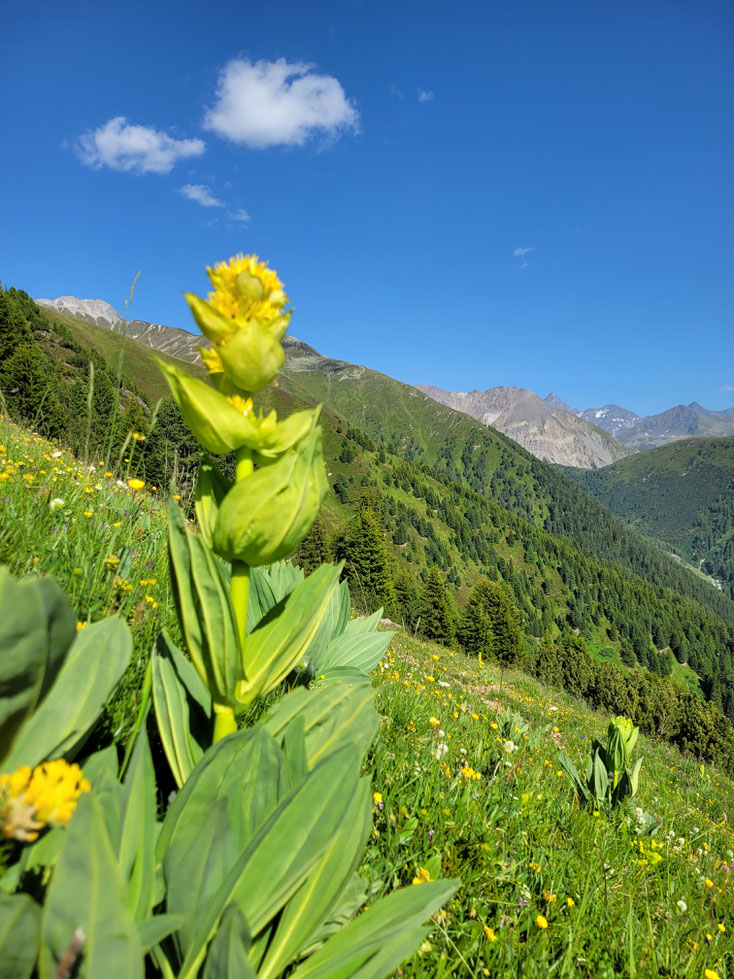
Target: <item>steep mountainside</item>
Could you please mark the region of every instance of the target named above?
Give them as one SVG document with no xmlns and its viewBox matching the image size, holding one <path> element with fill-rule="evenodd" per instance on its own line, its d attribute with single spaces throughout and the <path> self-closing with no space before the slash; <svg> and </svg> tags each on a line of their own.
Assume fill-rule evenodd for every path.
<svg viewBox="0 0 734 979">
<path fill-rule="evenodd" d="M 607 506 L 633 529 L 666 542 L 675 552 L 720 581 L 723 589 L 734 597 L 734 437 L 722 438 L 687 439 L 626 458 L 600 471 L 584 473 L 567 469 L 566 474 Z"/>
<path fill-rule="evenodd" d="M 438 402 L 470 415 L 488 426 L 492 426 L 517 442 L 538 458 L 547 462 L 584 468 L 598 468 L 625 456 L 630 452 L 609 433 L 581 418 L 557 407 L 526 389 L 511 387 L 495 387 L 485 391 L 447 392 L 433 386 L 419 385 L 418 388 Z"/>
<path fill-rule="evenodd" d="M 571 407 L 554 392 L 550 392 L 544 399 L 551 407 L 557 408 L 575 415 L 581 414 Z"/>
<path fill-rule="evenodd" d="M 580 417 L 602 428 L 611 434 L 621 439 L 624 432 L 641 420 L 638 414 L 614 404 L 610 404 L 597 409 L 590 408 L 579 413 Z"/>
<path fill-rule="evenodd" d="M 209 346 L 208 341 L 200 335 L 190 333 L 185 330 L 139 320 L 126 321 L 112 306 L 101 300 L 81 300 L 74 297 L 60 297 L 54 300 L 42 299 L 35 300 L 39 305 L 72 318 L 97 325 L 137 340 L 153 348 L 160 350 L 178 359 L 194 363 L 201 363 L 201 357 L 197 348 L 201 346 Z"/>
</svg>

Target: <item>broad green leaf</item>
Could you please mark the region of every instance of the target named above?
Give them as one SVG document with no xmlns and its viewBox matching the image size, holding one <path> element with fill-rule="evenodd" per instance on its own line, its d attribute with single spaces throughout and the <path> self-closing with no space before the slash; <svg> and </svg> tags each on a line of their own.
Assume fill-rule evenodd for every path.
<svg viewBox="0 0 734 979">
<path fill-rule="evenodd" d="M 185 951 L 201 911 L 221 885 L 232 865 L 275 809 L 284 787 L 284 762 L 276 743 L 261 727 L 238 732 L 219 742 L 205 754 L 175 799 L 164 821 L 157 847 L 158 859 L 163 865 L 167 888 L 167 911 L 183 915 L 183 923 L 177 937 Z"/>
<path fill-rule="evenodd" d="M 303 883 L 329 845 L 344 817 L 358 784 L 359 751 L 349 744 L 319 764 L 279 805 L 247 848 L 232 866 L 214 898 L 199 906 L 195 935 L 189 945 L 179 979 L 189 979 L 196 974 L 209 941 L 225 908 L 234 901 L 242 911 L 254 937 L 265 929 Z"/>
<path fill-rule="evenodd" d="M 632 774 L 630 777 L 630 781 L 632 796 L 636 796 L 638 792 L 640 772 L 644 758 L 640 757 L 635 764 Z"/>
<path fill-rule="evenodd" d="M 138 923 L 138 935 L 143 949 L 146 953 L 174 932 L 182 923 L 182 916 L 170 914 L 159 914 Z"/>
<path fill-rule="evenodd" d="M 180 789 L 201 757 L 205 746 L 211 743 L 212 731 L 212 706 L 209 691 L 194 667 L 173 644 L 165 632 L 158 639 L 151 656 L 153 702 L 159 734 L 173 776 Z"/>
<path fill-rule="evenodd" d="M 123 787 L 118 778 L 119 767 L 117 749 L 115 745 L 111 745 L 85 759 L 83 765 L 83 771 L 101 805 L 107 829 L 110 839 L 116 842 L 119 838 L 123 791 Z"/>
<path fill-rule="evenodd" d="M 267 567 L 251 567 L 250 574 L 250 590 L 247 620 L 247 632 L 251 632 L 276 603 L 276 599 L 267 572 Z"/>
<path fill-rule="evenodd" d="M 598 750 L 593 754 L 592 783 L 592 788 L 595 800 L 600 804 L 606 800 L 609 794 L 609 774 Z"/>
<path fill-rule="evenodd" d="M 205 681 L 214 702 L 235 706 L 235 691 L 243 679 L 241 653 L 236 622 L 222 565 L 199 536 L 188 532 L 179 507 L 171 500 L 168 517 L 169 551 L 175 601 L 187 649 L 200 677 Z"/>
<path fill-rule="evenodd" d="M 573 787 L 582 801 L 587 802 L 589 797 L 589 792 L 587 786 L 580 776 L 574 764 L 570 758 L 565 752 L 561 751 L 558 756 L 561 767 L 566 774 Z"/>
<path fill-rule="evenodd" d="M 346 634 L 331 642 L 325 652 L 322 660 L 318 663 L 314 663 L 314 669 L 317 675 L 323 675 L 328 679 L 334 669 L 350 669 L 366 676 L 374 669 L 383 656 L 394 636 L 393 632 L 365 632 L 352 635 Z"/>
<path fill-rule="evenodd" d="M 244 705 L 273 689 L 298 664 L 315 635 L 330 598 L 331 590 L 336 587 L 341 568 L 323 565 L 273 607 L 248 637 L 244 654 L 246 680 L 240 686 L 237 699 Z"/>
<path fill-rule="evenodd" d="M 275 979 L 310 945 L 317 930 L 325 923 L 357 869 L 371 828 L 370 786 L 367 780 L 363 778 L 335 835 L 304 883 L 284 908 L 276 930 L 269 943 L 266 957 L 257 970 L 259 979 Z"/>
<path fill-rule="evenodd" d="M 76 615 L 60 587 L 52 579 L 32 579 L 20 582 L 13 579 L 6 567 L 0 567 L 0 763 L 8 753 L 23 724 L 33 713 L 54 682 L 76 633 Z M 11 770 L 10 764 L 3 764 L 3 769 Z"/>
<path fill-rule="evenodd" d="M 236 905 L 231 905 L 225 910 L 216 934 L 210 946 L 202 979 L 256 979 L 256 974 L 249 962 L 248 956 L 251 940 L 248 927 L 243 915 Z"/>
<path fill-rule="evenodd" d="M 297 688 L 280 699 L 263 719 L 264 726 L 274 736 L 281 738 L 285 729 L 298 715 L 303 715 L 306 741 L 307 762 L 310 769 L 330 753 L 345 744 L 356 744 L 363 755 L 376 735 L 379 727 L 379 720 L 374 705 L 374 690 L 369 682 L 364 681 L 358 685 L 336 682 L 311 690 Z"/>
<path fill-rule="evenodd" d="M 362 979 L 383 979 L 391 974 L 406 956 L 417 947 L 424 933 L 420 926 L 427 918 L 440 908 L 461 883 L 456 880 L 442 880 L 403 888 L 380 900 L 334 935 L 318 950 L 295 970 L 292 979 L 351 979 L 358 976 Z"/>
<path fill-rule="evenodd" d="M 134 920 L 127 904 L 126 888 L 105 825 L 101 807 L 93 792 L 81 796 L 66 832 L 66 839 L 47 892 L 43 915 L 39 979 L 53 979 L 57 972 L 59 962 L 80 929 L 84 936 L 80 965 L 75 974 L 81 979 L 96 979 L 103 976 L 113 976 L 120 979 L 142 979 L 144 972 L 142 947 Z"/>
<path fill-rule="evenodd" d="M 0 974 L 11 979 L 30 979 L 38 955 L 41 923 L 41 908 L 28 895 L 22 894 L 6 895 L 0 893 Z"/>
<path fill-rule="evenodd" d="M 129 907 L 138 923 L 145 921 L 152 912 L 154 899 L 156 827 L 156 781 L 146 728 L 143 724 L 133 753 L 122 793 L 119 834 L 117 849 L 120 868 L 127 885 Z"/>
<path fill-rule="evenodd" d="M 221 501 L 232 486 L 232 482 L 224 476 L 209 457 L 205 456 L 201 459 L 197 482 L 195 507 L 199 532 L 206 546 L 211 549 L 212 535 L 216 522 Z"/>
<path fill-rule="evenodd" d="M 310 954 L 324 941 L 332 934 L 344 927 L 357 913 L 367 900 L 366 882 L 355 872 L 340 895 L 337 902 L 330 912 L 326 921 L 311 937 L 311 945 L 302 950 L 301 954 L 304 958 Z"/>
<path fill-rule="evenodd" d="M 193 838 L 189 826 L 207 814 L 213 804 L 220 799 L 226 800 L 231 822 L 237 829 L 238 841 L 242 850 L 247 845 L 276 807 L 286 789 L 286 780 L 283 756 L 275 741 L 260 724 L 252 728 L 239 731 L 220 741 L 207 751 L 191 773 L 166 814 L 157 845 L 157 860 L 162 861 L 173 840 Z"/>
<path fill-rule="evenodd" d="M 122 619 L 109 616 L 79 632 L 51 689 L 39 707 L 25 725 L 5 762 L 7 769 L 12 770 L 23 764 L 34 766 L 45 759 L 65 755 L 73 755 L 76 748 L 83 742 L 118 682 L 129 662 L 132 651 L 132 641 L 129 629 Z"/>
</svg>

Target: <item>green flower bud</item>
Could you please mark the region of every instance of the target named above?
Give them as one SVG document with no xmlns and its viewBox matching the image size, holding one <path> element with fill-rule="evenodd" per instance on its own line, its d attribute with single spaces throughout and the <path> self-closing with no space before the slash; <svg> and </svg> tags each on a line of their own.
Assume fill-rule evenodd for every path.
<svg viewBox="0 0 734 979">
<path fill-rule="evenodd" d="M 275 378 L 285 362 L 285 354 L 278 340 L 255 320 L 249 320 L 242 324 L 227 342 L 216 348 L 226 376 L 232 383 L 242 390 L 253 393 L 263 388 Z"/>
<path fill-rule="evenodd" d="M 237 327 L 235 321 L 225 316 L 217 310 L 208 302 L 200 298 L 194 294 L 184 293 L 185 297 L 197 324 L 205 337 L 215 343 L 220 343 L 233 334 Z"/>
<path fill-rule="evenodd" d="M 629 761 L 630 755 L 639 735 L 639 729 L 628 719 L 620 716 L 615 718 L 609 723 L 608 733 L 607 762 L 612 768 L 614 772 L 621 772 L 625 770 Z"/>
<path fill-rule="evenodd" d="M 321 405 L 317 408 L 296 412 L 280 423 L 274 410 L 260 422 L 260 444 L 256 451 L 256 462 L 261 465 L 268 465 L 303 438 L 315 423 L 320 413 Z"/>
<path fill-rule="evenodd" d="M 242 300 L 248 304 L 261 302 L 263 298 L 263 286 L 259 279 L 246 270 L 236 276 L 236 287 Z"/>
<path fill-rule="evenodd" d="M 223 395 L 208 384 L 169 364 L 157 359 L 157 363 L 167 379 L 173 396 L 179 406 L 184 420 L 201 445 L 211 454 L 220 455 L 246 445 L 252 448 L 259 448 L 260 440 L 258 421 L 253 414 L 245 415 Z"/>
<path fill-rule="evenodd" d="M 303 539 L 317 516 L 327 485 L 323 464 L 320 429 L 316 426 L 314 417 L 310 430 L 300 441 L 274 463 L 258 470 L 231 488 L 221 503 L 213 537 L 214 550 L 228 561 L 238 560 L 254 566 L 275 562 L 293 552 Z"/>
</svg>

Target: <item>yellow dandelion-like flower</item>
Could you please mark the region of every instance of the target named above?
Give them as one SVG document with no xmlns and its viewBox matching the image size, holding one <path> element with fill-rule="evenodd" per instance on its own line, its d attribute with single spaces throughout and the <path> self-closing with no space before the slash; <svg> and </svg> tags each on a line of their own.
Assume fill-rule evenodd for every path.
<svg viewBox="0 0 734 979">
<path fill-rule="evenodd" d="M 433 879 L 430 875 L 430 873 L 427 869 L 419 866 L 417 872 L 412 881 L 412 885 L 419 885 L 423 883 L 432 881 Z"/>
<path fill-rule="evenodd" d="M 719 974 L 715 971 L 711 969 L 707 968 L 704 971 L 704 975 L 705 979 L 720 979 Z"/>
<path fill-rule="evenodd" d="M 548 922 L 546 918 L 542 915 L 538 915 L 535 920 L 536 925 L 539 929 L 543 930 L 548 928 Z"/>
<path fill-rule="evenodd" d="M 132 478 L 128 480 L 128 487 L 134 491 L 142 490 L 145 486 L 145 481 L 138 478 Z"/>
<path fill-rule="evenodd" d="M 569 897 L 566 899 L 566 903 L 568 907 L 572 907 L 575 906 L 575 902 L 573 898 Z"/>
<path fill-rule="evenodd" d="M 88 626 L 88 622 L 86 621 L 77 621 L 77 631 L 80 631 L 84 629 Z"/>
<path fill-rule="evenodd" d="M 483 928 L 488 941 L 493 942 L 497 941 L 497 937 L 493 929 L 485 924 Z"/>
<path fill-rule="evenodd" d="M 280 315 L 288 300 L 278 275 L 256 256 L 239 254 L 227 261 L 206 269 L 215 292 L 209 294 L 209 302 L 219 313 L 230 318 L 243 320 L 255 318 L 261 321 L 271 320 Z"/>
<path fill-rule="evenodd" d="M 61 758 L 41 764 L 32 770 L 27 766 L 22 766 L 13 773 L 0 776 L 0 830 L 3 836 L 30 843 L 38 837 L 38 832 L 46 826 L 54 827 L 67 825 L 73 813 L 80 795 L 91 788 L 78 765 L 69 764 Z"/>
<path fill-rule="evenodd" d="M 708 888 L 712 888 L 715 886 L 714 885 L 713 881 L 707 878 L 705 881 L 705 886 Z"/>
<path fill-rule="evenodd" d="M 146 436 L 139 432 L 135 431 L 131 433 L 131 438 L 136 441 L 141 442 L 146 440 Z"/>
<path fill-rule="evenodd" d="M 373 804 L 378 805 L 383 802 L 383 797 L 381 793 L 377 791 L 373 793 Z"/>
</svg>

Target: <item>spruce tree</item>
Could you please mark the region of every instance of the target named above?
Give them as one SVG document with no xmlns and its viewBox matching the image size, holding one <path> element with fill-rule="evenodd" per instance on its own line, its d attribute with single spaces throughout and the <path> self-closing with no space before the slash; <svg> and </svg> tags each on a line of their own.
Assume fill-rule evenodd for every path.
<svg viewBox="0 0 734 979">
<path fill-rule="evenodd" d="M 438 568 L 434 565 L 428 573 L 427 578 L 421 593 L 418 609 L 420 617 L 419 631 L 428 638 L 450 645 L 455 641 L 455 622 L 453 608 L 444 583 L 443 576 Z"/>
<path fill-rule="evenodd" d="M 344 573 L 348 579 L 353 598 L 366 612 L 382 605 L 388 615 L 396 614 L 396 605 L 393 576 L 392 560 L 384 540 L 384 531 L 378 517 L 369 500 L 362 499 L 358 513 L 335 544 L 335 559 L 345 561 Z"/>
</svg>

